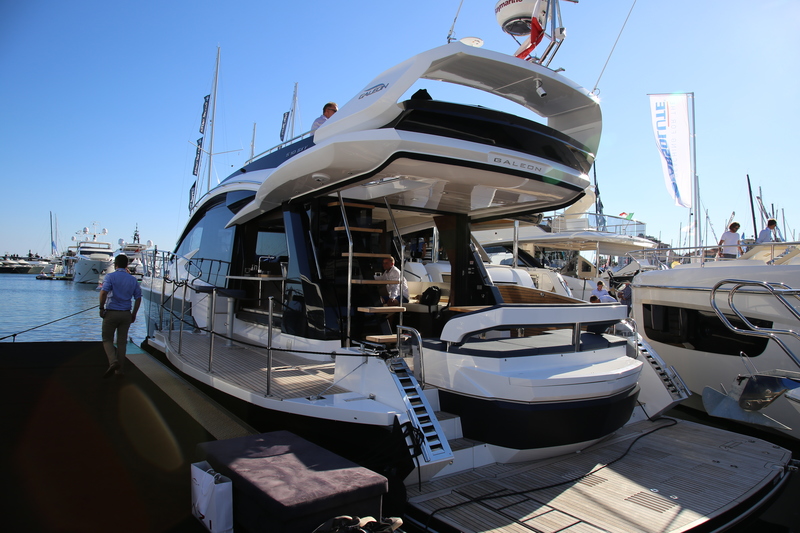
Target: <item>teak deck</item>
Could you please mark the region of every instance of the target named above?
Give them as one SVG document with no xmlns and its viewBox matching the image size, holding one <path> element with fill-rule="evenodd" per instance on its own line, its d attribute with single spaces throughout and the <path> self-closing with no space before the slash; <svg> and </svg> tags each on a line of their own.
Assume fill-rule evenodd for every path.
<svg viewBox="0 0 800 533">
<path fill-rule="evenodd" d="M 554 532 L 585 533 L 676 532 L 691 529 L 721 514 L 764 489 L 781 483 L 781 467 L 789 458 L 791 452 L 764 441 L 685 421 L 672 425 L 672 419 L 660 419 L 654 422 L 643 421 L 624 428 L 608 439 L 583 452 L 540 461 L 502 465 L 495 464 L 425 483 L 408 487 L 410 505 L 466 532 Z M 656 428 L 661 428 L 641 438 L 624 454 L 636 438 Z"/>
<path fill-rule="evenodd" d="M 282 399 L 348 392 L 345 388 L 333 386 L 334 362 L 322 363 L 277 350 L 273 350 L 272 361 L 270 395 Z M 213 376 L 248 391 L 265 394 L 267 390 L 267 379 L 268 351 L 264 349 L 251 347 L 238 343 L 228 346 L 226 338 L 216 337 L 214 347 L 214 352 L 211 364 Z M 209 365 L 209 335 L 184 331 L 179 353 L 179 331 L 173 331 L 171 338 L 164 332 L 163 339 L 173 354 L 178 354 L 183 363 L 207 374 Z"/>
</svg>

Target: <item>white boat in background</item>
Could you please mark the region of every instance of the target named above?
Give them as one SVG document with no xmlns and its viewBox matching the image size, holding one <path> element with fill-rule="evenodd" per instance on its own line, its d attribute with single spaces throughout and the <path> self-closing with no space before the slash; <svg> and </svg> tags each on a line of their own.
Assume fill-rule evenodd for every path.
<svg viewBox="0 0 800 533">
<path fill-rule="evenodd" d="M 609 288 L 614 289 L 624 281 L 629 281 L 643 267 L 637 262 L 630 260 L 629 252 L 656 248 L 657 244 L 646 237 L 645 223 L 621 217 L 584 212 L 587 207 L 594 203 L 594 194 L 590 193 L 563 213 L 544 218 L 537 224 L 521 221 L 502 220 L 479 225 L 473 233 L 477 241 L 483 245 L 494 264 L 516 265 L 527 270 L 539 289 L 588 300 L 598 280 L 603 280 Z"/>
<path fill-rule="evenodd" d="M 0 261 L 0 273 L 27 274 L 31 269 L 31 265 L 25 261 L 17 257 L 5 256 Z"/>
<path fill-rule="evenodd" d="M 71 271 L 71 280 L 78 283 L 97 284 L 101 275 L 113 269 L 113 249 L 111 243 L 97 240 L 99 235 L 107 235 L 108 231 L 104 229 L 98 233 L 96 229 L 90 231 L 87 226 L 71 238 L 75 244 L 69 246 L 67 253 L 63 259 L 64 269 L 64 275 L 68 276 Z"/>
<path fill-rule="evenodd" d="M 138 224 L 135 229 L 134 233 L 130 242 L 128 242 L 123 239 L 118 240 L 119 247 L 114 253 L 115 258 L 117 255 L 124 254 L 129 258 L 128 271 L 140 281 L 144 277 L 146 270 L 146 266 L 143 260 L 145 251 L 154 247 L 153 241 L 149 240 L 141 244 Z"/>
<path fill-rule="evenodd" d="M 27 273 L 37 275 L 42 273 L 49 263 L 45 259 L 29 257 L 28 260 L 21 261 L 25 263 L 30 267 Z"/>
<path fill-rule="evenodd" d="M 800 304 L 800 243 L 772 243 L 753 246 L 738 259 L 713 259 L 717 246 L 705 249 L 698 255 L 697 248 L 672 250 L 668 260 L 663 251 L 635 254 L 663 267 L 636 275 L 633 282 L 633 314 L 641 333 L 667 364 L 674 366 L 694 394 L 686 404 L 717 416 L 768 427 L 796 438 L 800 437 Z"/>
</svg>

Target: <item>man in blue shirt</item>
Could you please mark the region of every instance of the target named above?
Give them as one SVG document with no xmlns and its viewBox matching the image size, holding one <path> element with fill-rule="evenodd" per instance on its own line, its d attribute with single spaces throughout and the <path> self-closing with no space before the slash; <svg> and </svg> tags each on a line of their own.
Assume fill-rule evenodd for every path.
<svg viewBox="0 0 800 533">
<path fill-rule="evenodd" d="M 107 274 L 104 279 L 100 293 L 99 300 L 100 315 L 103 319 L 102 330 L 102 340 L 110 365 L 103 377 L 107 378 L 114 374 L 119 376 L 123 375 L 126 357 L 127 337 L 130 325 L 134 322 L 141 302 L 142 293 L 136 278 L 127 271 L 128 259 L 126 255 L 121 254 L 115 257 L 115 271 Z M 117 346 L 114 345 L 114 337 L 116 331 Z M 131 311 L 131 299 L 135 300 Z"/>
<path fill-rule="evenodd" d="M 767 227 L 761 230 L 757 239 L 756 243 L 780 242 L 780 240 L 777 236 L 777 221 L 774 219 L 769 219 L 767 223 Z"/>
</svg>

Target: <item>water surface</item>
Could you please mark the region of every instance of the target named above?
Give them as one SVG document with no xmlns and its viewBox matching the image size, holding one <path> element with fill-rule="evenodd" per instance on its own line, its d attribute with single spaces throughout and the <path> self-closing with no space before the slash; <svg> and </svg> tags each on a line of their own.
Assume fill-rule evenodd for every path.
<svg viewBox="0 0 800 533">
<path fill-rule="evenodd" d="M 81 284 L 70 281 L 37 280 L 35 275 L 27 274 L 0 274 L 0 342 L 77 341 L 100 341 L 102 320 L 99 316 L 99 291 L 95 284 Z M 136 321 L 131 327 L 129 335 L 138 345 L 146 336 L 144 311 L 140 309 Z"/>
</svg>

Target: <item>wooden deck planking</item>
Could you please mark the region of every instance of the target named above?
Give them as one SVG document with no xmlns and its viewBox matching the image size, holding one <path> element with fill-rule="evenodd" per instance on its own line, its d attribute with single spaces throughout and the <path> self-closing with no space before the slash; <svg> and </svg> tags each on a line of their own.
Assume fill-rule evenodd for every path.
<svg viewBox="0 0 800 533">
<path fill-rule="evenodd" d="M 334 363 L 322 363 L 285 352 L 273 350 L 271 375 L 272 383 L 270 390 L 271 396 L 282 399 L 306 397 L 324 394 L 348 393 L 347 389 L 333 385 Z M 215 338 L 212 372 L 213 377 L 254 393 L 266 394 L 268 354 L 266 349 L 252 347 L 234 343 L 229 347 L 225 338 Z M 206 335 L 184 332 L 179 357 L 187 364 L 203 372 L 207 372 L 210 337 Z M 164 335 L 164 340 L 171 352 L 178 355 L 178 334 L 174 331 L 170 342 Z"/>
<path fill-rule="evenodd" d="M 785 461 L 788 451 L 766 442 L 687 422 L 665 427 L 639 439 L 625 457 L 615 461 L 624 454 L 636 436 L 655 427 L 653 423 L 642 422 L 619 431 L 617 435 L 581 453 L 535 462 L 486 466 L 467 473 L 435 480 L 422 486 L 422 491 L 409 487 L 410 503 L 427 512 L 499 491 L 497 498 L 467 503 L 461 506 L 436 512 L 435 517 L 450 523 L 474 524 L 474 531 L 569 531 L 574 533 L 604 531 L 624 533 L 631 531 L 652 532 L 676 531 L 704 521 L 729 509 L 762 487 L 772 482 L 775 472 L 770 466 Z M 577 478 L 613 461 L 613 463 L 577 481 Z"/>
</svg>

